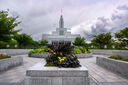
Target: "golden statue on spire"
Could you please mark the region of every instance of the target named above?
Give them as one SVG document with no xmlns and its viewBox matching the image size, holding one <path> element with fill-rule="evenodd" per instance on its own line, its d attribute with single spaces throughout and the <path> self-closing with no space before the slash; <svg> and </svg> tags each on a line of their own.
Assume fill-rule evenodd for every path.
<svg viewBox="0 0 128 85">
<path fill-rule="evenodd" d="M 62 15 L 62 7 L 61 9 L 61 17 Z"/>
</svg>

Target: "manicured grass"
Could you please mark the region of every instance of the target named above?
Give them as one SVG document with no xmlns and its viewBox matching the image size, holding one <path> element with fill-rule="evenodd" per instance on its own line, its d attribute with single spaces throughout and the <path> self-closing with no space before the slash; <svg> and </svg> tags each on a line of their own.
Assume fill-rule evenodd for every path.
<svg viewBox="0 0 128 85">
<path fill-rule="evenodd" d="M 109 56 L 109 58 L 119 60 L 128 62 L 128 59 L 123 58 L 119 56 Z"/>
</svg>

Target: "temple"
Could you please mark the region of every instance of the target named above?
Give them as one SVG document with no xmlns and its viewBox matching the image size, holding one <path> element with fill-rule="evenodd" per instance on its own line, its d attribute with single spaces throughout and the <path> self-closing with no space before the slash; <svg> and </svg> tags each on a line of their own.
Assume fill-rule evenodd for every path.
<svg viewBox="0 0 128 85">
<path fill-rule="evenodd" d="M 59 22 L 59 28 L 55 28 L 57 29 L 51 33 L 53 34 L 43 34 L 42 36 L 42 40 L 47 40 L 49 44 L 53 44 L 53 45 L 57 44 L 61 44 L 65 43 L 72 44 L 72 41 L 73 43 L 76 37 L 80 37 L 80 34 L 71 34 L 71 32 L 67 30 L 68 29 L 64 27 L 64 22 L 62 12 L 62 8 L 61 10 L 61 14 Z"/>
</svg>

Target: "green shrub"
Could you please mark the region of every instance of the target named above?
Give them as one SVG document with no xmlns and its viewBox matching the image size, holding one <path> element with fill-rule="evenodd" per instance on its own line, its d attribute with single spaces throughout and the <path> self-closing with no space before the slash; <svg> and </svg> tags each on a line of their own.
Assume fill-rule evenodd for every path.
<svg viewBox="0 0 128 85">
<path fill-rule="evenodd" d="M 81 52 L 81 53 L 85 53 L 86 51 L 86 49 L 84 48 L 79 48 Z"/>
<path fill-rule="evenodd" d="M 87 54 L 88 53 L 92 53 L 88 48 Z"/>
<path fill-rule="evenodd" d="M 109 58 L 119 60 L 123 61 L 127 61 L 128 63 L 128 59 L 123 58 L 119 56 L 109 56 Z"/>
<path fill-rule="evenodd" d="M 12 58 L 10 57 L 12 56 L 1 54 L 0 54 L 0 59 Z"/>
<path fill-rule="evenodd" d="M 74 48 L 73 51 L 73 53 L 78 54 L 84 53 L 82 54 L 92 53 L 89 49 L 83 48 Z"/>
<path fill-rule="evenodd" d="M 30 56 L 30 54 L 37 53 L 37 49 L 32 49 L 34 50 L 30 50 L 28 53 Z"/>
<path fill-rule="evenodd" d="M 74 48 L 73 51 L 75 54 L 80 54 L 81 52 L 82 51 L 78 48 Z"/>
</svg>

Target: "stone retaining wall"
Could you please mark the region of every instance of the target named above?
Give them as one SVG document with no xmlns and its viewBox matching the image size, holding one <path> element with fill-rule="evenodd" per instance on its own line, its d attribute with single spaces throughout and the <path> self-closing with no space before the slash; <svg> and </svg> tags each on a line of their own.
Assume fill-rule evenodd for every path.
<svg viewBox="0 0 128 85">
<path fill-rule="evenodd" d="M 4 71 L 12 67 L 14 67 L 22 64 L 23 62 L 23 57 L 17 57 L 15 56 L 11 58 L 1 59 L 0 62 L 0 71 Z"/>
<path fill-rule="evenodd" d="M 79 58 L 88 58 L 93 57 L 92 53 L 88 53 L 90 54 L 77 54 L 75 55 Z"/>
<path fill-rule="evenodd" d="M 19 55 L 26 54 L 32 49 L 0 49 L 0 54 L 15 55 Z"/>
<path fill-rule="evenodd" d="M 124 76 L 128 78 L 128 62 L 116 60 L 105 57 L 97 57 L 96 59 L 96 63 L 100 66 L 112 71 L 122 76 Z"/>
<path fill-rule="evenodd" d="M 41 58 L 45 58 L 50 54 L 42 54 L 34 53 L 27 56 L 29 56 L 30 57 Z"/>
<path fill-rule="evenodd" d="M 93 54 L 100 55 L 110 55 L 108 56 L 115 55 L 120 56 L 124 58 L 128 58 L 128 50 L 97 50 L 93 49 L 91 50 Z"/>
</svg>

